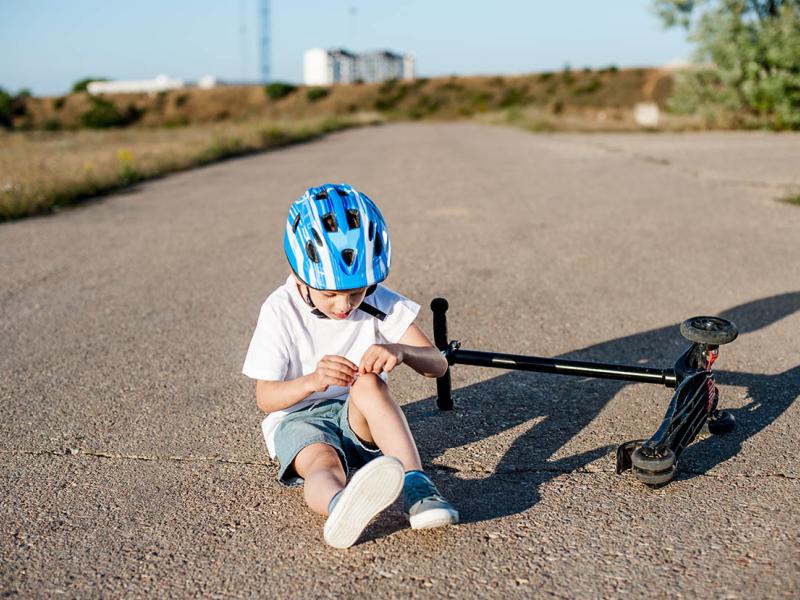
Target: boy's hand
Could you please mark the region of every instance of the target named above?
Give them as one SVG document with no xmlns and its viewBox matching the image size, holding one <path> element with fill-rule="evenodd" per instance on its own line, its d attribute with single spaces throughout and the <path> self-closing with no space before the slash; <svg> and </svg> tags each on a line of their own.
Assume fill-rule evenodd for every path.
<svg viewBox="0 0 800 600">
<path fill-rule="evenodd" d="M 401 345 L 399 344 L 372 344 L 365 353 L 362 358 L 358 370 L 358 374 L 372 373 L 379 374 L 382 372 L 390 372 L 398 365 L 402 363 L 404 358 Z"/>
<path fill-rule="evenodd" d="M 344 357 L 335 355 L 325 355 L 319 362 L 315 371 L 312 375 L 312 383 L 316 392 L 322 392 L 326 391 L 330 385 L 345 387 L 352 385 L 355 380 L 355 376 L 358 370 L 355 364 Z"/>
</svg>

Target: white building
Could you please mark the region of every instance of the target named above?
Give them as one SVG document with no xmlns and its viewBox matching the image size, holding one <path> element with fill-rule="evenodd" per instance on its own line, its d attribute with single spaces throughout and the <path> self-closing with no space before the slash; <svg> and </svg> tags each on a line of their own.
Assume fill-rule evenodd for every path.
<svg viewBox="0 0 800 600">
<path fill-rule="evenodd" d="M 162 74 L 151 80 L 131 80 L 97 81 L 90 82 L 87 86 L 87 90 L 91 95 L 108 94 L 141 93 L 147 93 L 151 95 L 161 92 L 189 87 L 193 85 L 202 89 L 210 89 L 226 83 L 211 75 L 205 75 L 193 84 L 180 80 L 174 79 Z"/>
<path fill-rule="evenodd" d="M 376 82 L 392 79 L 414 79 L 414 55 L 401 55 L 386 51 L 379 51 L 362 54 L 355 54 L 342 49 L 327 50 L 316 48 L 305 51 L 304 56 L 304 84 L 309 85 L 330 85 L 335 83 Z"/>
<path fill-rule="evenodd" d="M 87 90 L 91 95 L 104 94 L 137 93 L 147 93 L 154 94 L 163 91 L 178 89 L 185 87 L 184 81 L 172 79 L 167 76 L 162 74 L 151 80 L 139 80 L 95 81 L 88 83 Z"/>
<path fill-rule="evenodd" d="M 306 85 L 329 85 L 333 83 L 351 83 L 356 81 L 356 55 L 342 49 L 325 50 L 318 48 L 306 50 L 304 57 L 304 81 Z"/>
</svg>

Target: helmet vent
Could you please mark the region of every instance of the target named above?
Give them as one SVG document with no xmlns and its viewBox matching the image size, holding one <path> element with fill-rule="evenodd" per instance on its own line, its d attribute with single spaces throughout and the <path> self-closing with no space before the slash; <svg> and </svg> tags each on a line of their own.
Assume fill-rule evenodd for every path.
<svg viewBox="0 0 800 600">
<path fill-rule="evenodd" d="M 383 244 L 381 238 L 381 236 L 376 236 L 374 242 L 374 256 L 380 256 L 383 249 Z"/>
<path fill-rule="evenodd" d="M 323 245 L 322 238 L 321 240 L 320 236 L 316 230 L 317 229 L 312 229 L 312 231 L 314 239 L 318 246 L 322 247 Z"/>
<path fill-rule="evenodd" d="M 316 250 L 313 243 L 309 240 L 306 244 L 306 251 L 308 256 L 311 261 L 315 263 L 319 263 L 320 259 Z"/>
<path fill-rule="evenodd" d="M 375 222 L 371 221 L 369 225 L 368 233 L 368 237 L 371 242 L 375 236 L 376 226 Z"/>
<path fill-rule="evenodd" d="M 322 221 L 326 231 L 331 232 L 336 232 L 338 229 L 337 222 L 334 213 L 328 213 L 322 217 Z"/>
<path fill-rule="evenodd" d="M 329 197 L 327 192 L 323 190 L 319 192 L 315 195 L 315 199 L 318 200 L 325 200 Z"/>
<path fill-rule="evenodd" d="M 298 213 L 293 223 L 292 227 L 293 233 L 296 233 L 298 227 L 301 219 L 301 217 L 300 213 Z"/>
<path fill-rule="evenodd" d="M 347 223 L 349 229 L 356 229 L 360 227 L 361 221 L 359 212 L 355 209 L 348 209 L 346 212 Z"/>
<path fill-rule="evenodd" d="M 355 251 L 352 249 L 344 249 L 341 254 L 344 261 L 347 266 L 352 266 L 355 256 Z"/>
<path fill-rule="evenodd" d="M 350 190 L 344 187 L 339 187 L 335 188 L 337 192 L 342 198 L 346 198 L 349 194 Z"/>
</svg>

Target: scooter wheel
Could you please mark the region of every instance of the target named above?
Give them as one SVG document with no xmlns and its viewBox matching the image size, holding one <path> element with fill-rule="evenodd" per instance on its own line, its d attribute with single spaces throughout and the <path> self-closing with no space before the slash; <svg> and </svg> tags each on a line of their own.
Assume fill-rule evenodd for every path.
<svg viewBox="0 0 800 600">
<path fill-rule="evenodd" d="M 725 319 L 711 316 L 698 316 L 685 320 L 680 326 L 680 332 L 683 337 L 695 343 L 713 345 L 720 345 L 729 343 L 735 340 L 738 336 L 738 330 L 734 323 Z"/>
<path fill-rule="evenodd" d="M 667 470 L 675 466 L 676 461 L 676 457 L 673 451 L 667 447 L 663 456 L 650 456 L 644 453 L 641 447 L 635 450 L 631 456 L 632 466 L 644 471 L 657 472 Z"/>
<path fill-rule="evenodd" d="M 728 411 L 720 410 L 716 410 L 707 421 L 708 432 L 715 435 L 728 433 L 734 429 L 735 425 L 735 419 L 733 414 Z"/>
<path fill-rule="evenodd" d="M 632 470 L 635 477 L 643 483 L 653 486 L 662 485 L 672 480 L 676 471 L 676 457 L 674 453 L 671 449 L 666 449 L 662 456 L 650 456 L 642 451 L 642 448 L 637 448 L 631 455 Z"/>
<path fill-rule="evenodd" d="M 653 473 L 646 471 L 642 471 L 634 467 L 632 471 L 635 477 L 644 484 L 651 486 L 660 486 L 669 482 L 673 479 L 676 470 L 674 466 L 672 468 L 661 472 Z"/>
</svg>

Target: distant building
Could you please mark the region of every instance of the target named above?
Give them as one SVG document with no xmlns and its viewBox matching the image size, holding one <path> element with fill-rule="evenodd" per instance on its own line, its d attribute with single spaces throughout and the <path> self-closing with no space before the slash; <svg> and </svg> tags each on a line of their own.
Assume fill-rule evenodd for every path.
<svg viewBox="0 0 800 600">
<path fill-rule="evenodd" d="M 92 95 L 103 94 L 138 93 L 148 93 L 153 94 L 163 91 L 183 88 L 185 85 L 184 81 L 172 79 L 167 76 L 162 74 L 151 80 L 138 80 L 96 81 L 90 82 L 87 87 L 87 91 Z"/>
<path fill-rule="evenodd" d="M 304 81 L 306 85 L 328 85 L 334 83 L 351 83 L 358 79 L 356 72 L 356 55 L 343 49 L 337 49 L 327 50 L 315 48 L 306 51 L 304 55 Z"/>
<path fill-rule="evenodd" d="M 221 81 L 211 75 L 206 75 L 202 77 L 195 83 L 174 79 L 162 74 L 150 80 L 131 80 L 97 81 L 90 82 L 87 86 L 87 90 L 91 95 L 108 94 L 141 93 L 155 94 L 161 92 L 193 86 L 204 89 L 208 89 L 223 85 L 230 85 L 230 83 Z M 240 85 L 247 85 L 246 82 Z"/>
<path fill-rule="evenodd" d="M 327 50 L 315 48 L 306 51 L 304 55 L 304 84 L 309 85 L 330 85 L 335 83 L 378 82 L 393 79 L 414 79 L 415 60 L 412 54 L 400 55 L 386 50 L 360 54 L 355 54 L 342 49 Z"/>
</svg>

